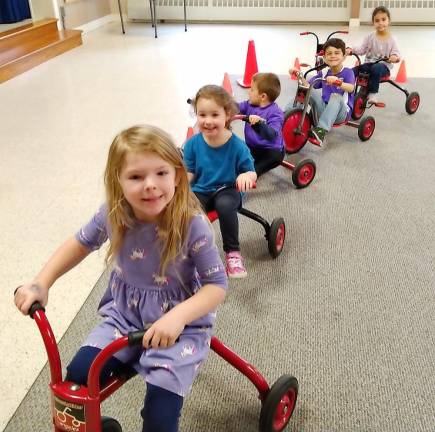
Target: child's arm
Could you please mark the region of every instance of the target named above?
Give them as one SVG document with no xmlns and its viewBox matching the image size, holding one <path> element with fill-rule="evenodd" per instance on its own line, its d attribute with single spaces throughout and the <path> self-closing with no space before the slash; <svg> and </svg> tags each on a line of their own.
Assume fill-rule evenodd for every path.
<svg viewBox="0 0 435 432">
<path fill-rule="evenodd" d="M 62 244 L 54 253 L 38 274 L 32 281 L 21 286 L 16 292 L 14 300 L 16 306 L 25 316 L 34 302 L 39 301 L 44 307 L 47 303 L 48 299 L 48 291 L 57 279 L 81 262 L 91 251 L 79 242 L 75 237 L 71 237 Z"/>
<path fill-rule="evenodd" d="M 215 244 L 212 230 L 209 221 L 203 216 L 196 216 L 192 221 L 187 242 L 188 255 L 192 260 L 203 285 L 195 294 L 177 305 L 165 314 L 150 327 L 144 335 L 143 344 L 145 348 L 152 346 L 153 348 L 166 347 L 173 345 L 185 326 L 215 310 L 225 297 L 228 284 L 228 280 L 225 269 Z"/>
<path fill-rule="evenodd" d="M 391 37 L 392 45 L 391 49 L 390 50 L 389 57 L 388 61 L 391 63 L 396 63 L 400 62 L 401 58 L 400 52 L 398 48 L 397 43 L 394 37 Z"/>
<path fill-rule="evenodd" d="M 308 86 L 309 86 L 309 82 L 304 78 L 303 73 L 299 70 L 291 67 L 290 69 L 289 67 L 289 74 L 292 76 L 299 77 L 303 85 Z"/>
<path fill-rule="evenodd" d="M 151 326 L 146 332 L 143 339 L 143 347 L 162 348 L 168 347 L 174 344 L 186 325 L 206 315 L 210 312 L 215 310 L 220 303 L 224 300 L 226 293 L 225 289 L 219 286 L 212 284 L 207 284 L 191 297 L 180 303 L 164 315 Z"/>
<path fill-rule="evenodd" d="M 249 171 L 239 175 L 236 180 L 236 185 L 238 190 L 242 192 L 244 192 L 248 190 L 253 188 L 257 179 L 257 175 L 255 171 Z"/>
<path fill-rule="evenodd" d="M 268 124 L 266 120 L 257 115 L 249 115 L 249 122 L 253 130 L 262 138 L 268 141 L 272 141 L 277 137 L 277 132 L 272 126 Z"/>
<path fill-rule="evenodd" d="M 330 75 L 332 76 L 326 76 L 326 81 L 328 85 L 334 85 L 338 87 L 344 91 L 349 93 L 353 92 L 354 88 L 354 84 L 350 83 L 351 82 L 342 81 L 339 77 Z M 339 81 L 341 81 L 341 85 L 339 85 L 335 84 Z"/>
<path fill-rule="evenodd" d="M 194 179 L 195 178 L 195 174 L 190 172 L 187 172 L 187 175 L 189 183 L 193 183 L 192 182 Z"/>
<path fill-rule="evenodd" d="M 185 143 L 183 150 L 183 157 L 184 163 L 187 169 L 187 173 L 189 184 L 190 182 L 191 184 L 195 177 L 195 159 L 196 159 L 192 143 L 192 138 Z"/>
<path fill-rule="evenodd" d="M 365 55 L 368 51 L 371 45 L 370 41 L 372 36 L 372 35 L 368 34 L 370 35 L 365 36 L 361 45 L 359 46 L 354 46 L 351 48 L 347 48 L 346 50 L 346 54 L 351 55 L 349 54 Z"/>
</svg>

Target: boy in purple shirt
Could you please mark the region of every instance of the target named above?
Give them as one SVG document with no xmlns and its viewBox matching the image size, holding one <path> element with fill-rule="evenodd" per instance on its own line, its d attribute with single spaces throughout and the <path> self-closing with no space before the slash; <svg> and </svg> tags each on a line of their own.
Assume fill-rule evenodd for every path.
<svg viewBox="0 0 435 432">
<path fill-rule="evenodd" d="M 322 146 L 326 136 L 334 124 L 344 122 L 350 115 L 353 109 L 355 76 L 352 69 L 343 67 L 343 63 L 345 58 L 346 48 L 344 41 L 337 38 L 331 38 L 323 45 L 324 55 L 324 61 L 328 67 L 318 72 L 318 74 L 310 78 L 306 85 L 321 77 L 324 81 L 319 81 L 314 84 L 314 91 L 311 92 L 310 103 L 313 107 L 317 115 L 318 119 L 317 125 L 311 129 L 309 140 L 314 143 Z M 337 85 L 337 81 L 341 81 L 341 85 Z"/>
<path fill-rule="evenodd" d="M 272 73 L 258 73 L 253 76 L 250 90 L 249 91 L 249 100 L 239 103 L 239 107 L 240 113 L 249 116 L 249 120 L 246 124 L 244 129 L 245 141 L 249 148 L 254 159 L 254 164 L 257 177 L 274 168 L 280 164 L 284 157 L 284 149 L 282 135 L 282 130 L 284 119 L 284 113 L 275 102 L 280 93 L 281 89 L 280 82 L 278 76 Z"/>
</svg>

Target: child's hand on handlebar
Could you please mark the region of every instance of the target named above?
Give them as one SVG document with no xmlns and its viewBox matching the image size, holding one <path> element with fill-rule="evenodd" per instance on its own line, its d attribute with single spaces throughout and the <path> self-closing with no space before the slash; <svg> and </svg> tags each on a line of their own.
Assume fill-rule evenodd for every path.
<svg viewBox="0 0 435 432">
<path fill-rule="evenodd" d="M 28 315 L 30 308 L 35 302 L 39 302 L 44 308 L 48 301 L 48 289 L 35 282 L 31 282 L 23 285 L 18 288 L 15 293 L 14 300 L 16 307 L 20 310 L 23 315 Z"/>
<path fill-rule="evenodd" d="M 145 349 L 152 348 L 156 349 L 159 348 L 167 348 L 174 345 L 186 325 L 179 319 L 179 314 L 175 313 L 175 308 L 173 310 L 165 314 L 151 325 L 145 333 L 143 337 L 142 344 Z"/>
<path fill-rule="evenodd" d="M 338 87 L 342 85 L 343 80 L 335 76 L 327 76 L 326 79 L 327 84 L 331 85 L 338 86 Z"/>
<path fill-rule="evenodd" d="M 249 190 L 255 187 L 256 177 L 256 173 L 254 172 L 247 172 L 239 175 L 236 180 L 236 184 L 237 188 L 240 192 L 244 192 Z"/>
<path fill-rule="evenodd" d="M 266 120 L 257 115 L 249 115 L 248 120 L 251 125 L 258 124 L 256 123 L 262 122 L 266 122 Z"/>
<path fill-rule="evenodd" d="M 352 55 L 352 48 L 348 47 L 345 49 L 345 55 L 347 56 Z"/>
<path fill-rule="evenodd" d="M 401 60 L 400 59 L 397 55 L 394 54 L 388 57 L 388 62 L 391 63 L 397 63 Z"/>
</svg>

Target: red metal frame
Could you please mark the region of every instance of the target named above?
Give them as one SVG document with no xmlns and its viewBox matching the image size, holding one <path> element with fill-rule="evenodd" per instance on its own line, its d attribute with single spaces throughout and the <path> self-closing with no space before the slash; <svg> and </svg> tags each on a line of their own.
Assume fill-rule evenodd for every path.
<svg viewBox="0 0 435 432">
<path fill-rule="evenodd" d="M 54 432 L 64 432 L 72 430 L 79 432 L 101 432 L 101 417 L 100 404 L 127 381 L 122 378 L 112 378 L 101 390 L 99 384 L 99 376 L 102 368 L 108 359 L 116 352 L 128 346 L 128 336 L 123 336 L 110 344 L 100 352 L 93 362 L 89 371 L 87 386 L 78 386 L 71 382 L 62 380 L 61 373 L 62 369 L 60 356 L 53 332 L 44 311 L 41 309 L 34 312 L 33 317 L 39 328 L 47 353 L 51 375 L 50 387 L 52 392 L 52 416 L 54 428 Z M 255 367 L 236 354 L 216 337 L 211 337 L 211 349 L 218 355 L 248 378 L 259 392 L 259 399 L 263 402 L 269 393 L 270 388 L 266 380 Z M 73 412 L 79 412 L 84 421 L 79 421 Z"/>
</svg>

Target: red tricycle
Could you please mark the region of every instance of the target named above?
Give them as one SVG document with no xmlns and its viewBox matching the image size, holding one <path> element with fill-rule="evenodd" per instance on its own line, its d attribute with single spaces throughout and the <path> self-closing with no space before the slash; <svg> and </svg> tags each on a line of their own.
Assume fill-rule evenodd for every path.
<svg viewBox="0 0 435 432">
<path fill-rule="evenodd" d="M 286 111 L 283 129 L 283 136 L 286 152 L 291 154 L 299 151 L 306 143 L 312 126 L 317 124 L 317 114 L 311 106 L 309 102 L 311 93 L 314 85 L 320 81 L 324 81 L 324 78 L 315 78 L 308 87 L 305 83 L 303 77 L 306 78 L 309 73 L 313 71 L 318 71 L 326 67 L 326 64 L 308 70 L 303 76 L 301 72 L 297 73 L 298 85 L 292 109 Z M 334 124 L 333 127 L 338 127 L 343 125 L 347 125 L 358 129 L 358 135 L 361 141 L 366 141 L 370 139 L 375 129 L 375 119 L 371 116 L 366 116 L 358 122 L 347 120 L 341 123 Z M 342 85 L 341 80 L 338 80 L 336 85 Z"/>
<path fill-rule="evenodd" d="M 269 253 L 273 258 L 277 258 L 282 252 L 284 244 L 286 231 L 285 222 L 282 217 L 274 218 L 271 224 L 270 224 L 263 218 L 257 214 L 244 208 L 242 205 L 239 206 L 238 213 L 261 224 L 265 231 L 265 237 L 268 243 L 268 247 Z M 223 191 L 230 188 L 236 188 L 235 183 L 230 185 L 224 185 L 216 190 L 213 194 L 214 196 Z M 208 213 L 208 217 L 211 223 L 218 219 L 217 211 L 213 210 Z M 194 133 L 193 128 L 189 127 L 186 137 L 187 141 Z M 238 115 L 232 118 L 235 120 L 246 116 Z M 190 99 L 188 99 L 188 103 L 190 103 Z M 180 150 L 183 151 L 183 146 Z M 315 171 L 315 164 L 314 166 L 314 173 Z M 256 188 L 255 184 L 254 188 Z"/>
<path fill-rule="evenodd" d="M 121 337 L 110 344 L 99 353 L 92 364 L 88 375 L 87 386 L 81 386 L 72 382 L 62 381 L 62 370 L 60 357 L 55 338 L 44 309 L 39 303 L 34 303 L 30 309 L 29 314 L 35 321 L 40 331 L 47 352 L 51 378 L 50 385 L 53 432 L 122 432 L 121 426 L 117 420 L 109 417 L 101 417 L 100 404 L 118 389 L 129 379 L 135 375 L 134 371 L 121 376 L 115 376 L 110 378 L 107 384 L 100 388 L 99 381 L 100 373 L 105 363 L 118 351 L 129 346 L 140 346 L 142 342 L 144 331 L 137 331 Z M 231 365 L 245 375 L 257 388 L 262 406 L 260 414 L 259 427 L 259 432 L 278 432 L 283 430 L 289 421 L 295 408 L 298 392 L 298 382 L 295 377 L 288 375 L 283 375 L 270 387 L 262 375 L 250 364 L 245 361 L 216 338 L 212 336 L 210 348 Z"/>
<path fill-rule="evenodd" d="M 359 120 L 363 115 L 366 109 L 371 107 L 374 105 L 378 107 L 385 107 L 385 103 L 371 103 L 368 99 L 368 89 L 369 73 L 361 72 L 359 70 L 359 66 L 355 66 L 354 70 L 356 78 L 355 93 L 354 105 L 352 113 L 352 118 L 355 120 Z M 381 77 L 380 83 L 388 83 L 402 92 L 406 96 L 405 107 L 406 112 L 411 115 L 417 111 L 420 103 L 420 97 L 418 92 L 413 92 L 409 93 L 408 90 L 398 84 L 390 79 L 390 75 L 389 73 Z M 388 58 L 380 58 L 372 64 L 388 60 Z M 358 59 L 358 65 L 362 64 L 360 59 L 357 54 L 352 54 Z"/>
<path fill-rule="evenodd" d="M 317 34 L 313 32 L 307 31 L 305 32 L 301 32 L 300 35 L 303 36 L 308 35 L 312 35 L 314 36 L 316 40 L 316 44 L 315 61 L 314 66 L 315 68 L 324 64 L 324 60 L 323 58 L 324 54 L 324 50 L 323 49 L 324 43 L 319 43 L 319 39 Z M 335 31 L 328 35 L 326 41 L 330 39 L 333 35 L 338 34 L 348 34 L 348 31 Z M 303 66 L 310 67 L 309 64 L 304 64 L 300 65 Z"/>
<path fill-rule="evenodd" d="M 268 250 L 272 258 L 277 258 L 282 252 L 285 240 L 286 229 L 284 220 L 282 217 L 274 218 L 270 225 L 264 218 L 240 205 L 238 209 L 238 213 L 261 224 L 265 231 L 265 237 L 268 243 Z M 212 209 L 207 215 L 211 223 L 218 219 L 218 215 L 216 211 Z M 216 190 L 213 194 L 215 196 L 226 189 L 235 188 L 235 185 L 225 185 Z"/>
</svg>

